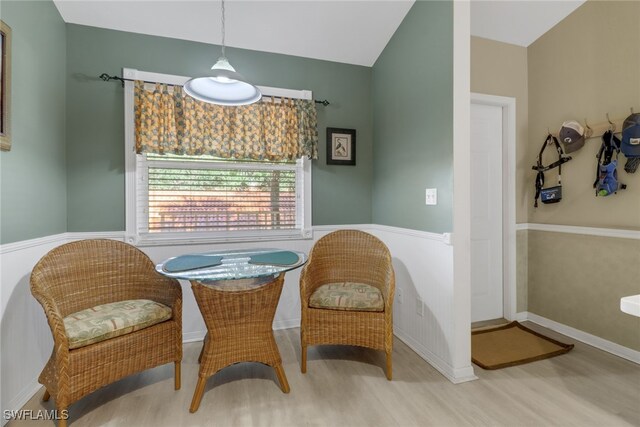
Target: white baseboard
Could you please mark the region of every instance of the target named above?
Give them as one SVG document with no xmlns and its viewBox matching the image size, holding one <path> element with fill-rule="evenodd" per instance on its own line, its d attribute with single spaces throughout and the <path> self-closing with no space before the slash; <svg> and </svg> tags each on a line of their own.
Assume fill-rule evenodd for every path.
<svg viewBox="0 0 640 427">
<path fill-rule="evenodd" d="M 519 321 L 526 321 L 528 316 L 528 312 L 520 312 L 516 313 L 515 318 L 512 320 Z"/>
<path fill-rule="evenodd" d="M 33 379 L 30 383 L 23 388 L 7 405 L 7 409 L 12 410 L 19 410 L 41 389 L 42 385 L 38 383 L 37 379 Z M 1 425 L 5 425 L 9 420 L 4 418 L 3 415 Z"/>
<path fill-rule="evenodd" d="M 283 330 L 288 329 L 295 328 L 300 326 L 300 317 L 295 319 L 289 319 L 277 321 L 274 321 L 273 326 L 273 330 Z M 207 331 L 192 331 L 190 332 L 183 333 L 183 343 L 189 343 L 203 341 Z"/>
<path fill-rule="evenodd" d="M 470 363 L 468 367 L 460 369 L 456 369 L 452 367 L 424 346 L 403 332 L 403 331 L 396 327 L 394 330 L 394 335 L 437 370 L 450 381 L 455 384 L 466 382 L 477 379 Z"/>
<path fill-rule="evenodd" d="M 273 324 L 273 330 L 282 330 L 300 327 L 301 318 L 294 318 L 294 319 L 276 320 Z"/>
<path fill-rule="evenodd" d="M 640 352 L 588 333 L 557 322 L 529 312 L 518 313 L 518 320 L 522 321 L 527 320 L 584 343 L 622 358 L 626 359 L 635 363 L 640 364 Z"/>
<path fill-rule="evenodd" d="M 206 333 L 206 331 L 190 331 L 192 332 L 183 333 L 183 343 L 187 343 L 203 341 Z"/>
</svg>

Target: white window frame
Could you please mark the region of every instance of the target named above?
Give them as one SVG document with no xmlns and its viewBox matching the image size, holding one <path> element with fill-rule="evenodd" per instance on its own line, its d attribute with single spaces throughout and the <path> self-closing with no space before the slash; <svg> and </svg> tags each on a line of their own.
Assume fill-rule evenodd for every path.
<svg viewBox="0 0 640 427">
<path fill-rule="evenodd" d="M 236 231 L 186 232 L 149 233 L 144 231 L 148 225 L 148 219 L 143 218 L 142 204 L 147 203 L 144 195 L 146 191 L 138 191 L 138 185 L 146 179 L 146 168 L 153 163 L 142 155 L 137 155 L 135 151 L 134 107 L 134 83 L 126 80 L 124 93 L 125 147 L 125 183 L 126 241 L 139 246 L 170 245 L 229 242 L 307 239 L 312 238 L 311 219 L 312 200 L 311 195 L 311 161 L 305 157 L 296 162 L 296 196 L 299 207 L 297 208 L 296 229 L 290 230 L 258 230 Z M 127 79 L 151 81 L 173 85 L 183 85 L 190 77 L 179 76 L 140 71 L 124 67 L 122 76 Z M 295 90 L 258 86 L 264 96 L 283 97 L 312 100 L 312 91 Z M 260 169 L 282 169 L 282 165 L 264 163 L 260 165 Z M 226 165 L 222 164 L 220 168 L 244 168 L 243 164 L 234 163 Z M 180 166 L 181 161 L 171 163 Z M 198 166 L 190 163 L 188 167 Z"/>
</svg>

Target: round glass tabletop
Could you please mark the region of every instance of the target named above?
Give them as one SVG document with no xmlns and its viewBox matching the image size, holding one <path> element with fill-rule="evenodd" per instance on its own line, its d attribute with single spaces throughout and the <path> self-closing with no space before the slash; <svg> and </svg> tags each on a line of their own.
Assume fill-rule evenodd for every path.
<svg viewBox="0 0 640 427">
<path fill-rule="evenodd" d="M 177 279 L 194 280 L 206 283 L 227 280 L 245 279 L 275 276 L 279 274 L 299 267 L 306 263 L 307 255 L 301 252 L 272 248 L 259 249 L 234 250 L 187 254 L 170 258 L 156 266 L 156 270 L 163 275 Z"/>
</svg>

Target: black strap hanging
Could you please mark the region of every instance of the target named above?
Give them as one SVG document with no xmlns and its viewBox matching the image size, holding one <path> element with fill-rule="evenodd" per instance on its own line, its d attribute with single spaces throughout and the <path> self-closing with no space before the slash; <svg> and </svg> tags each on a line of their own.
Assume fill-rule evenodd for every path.
<svg viewBox="0 0 640 427">
<path fill-rule="evenodd" d="M 534 207 L 538 208 L 538 200 L 542 194 L 545 180 L 544 172 L 557 167 L 558 169 L 558 188 L 561 188 L 561 165 L 572 159 L 572 156 L 565 156 L 561 146 L 555 136 L 549 134 L 545 140 L 538 155 L 537 164 L 531 168 L 538 172 L 536 177 L 535 184 L 536 191 L 534 201 Z M 554 145 L 558 154 L 558 160 L 546 166 L 542 162 L 542 157 L 547 145 Z M 561 196 L 561 191 L 560 196 L 552 201 L 548 201 L 543 197 L 542 201 L 545 203 L 550 203 L 559 201 Z"/>
<path fill-rule="evenodd" d="M 626 185 L 619 182 L 618 179 L 617 166 L 618 156 L 621 150 L 621 140 L 615 136 L 612 130 L 608 130 L 603 134 L 601 146 L 597 155 L 596 172 L 596 177 L 593 186 L 596 196 L 609 196 L 617 193 L 618 190 L 627 189 Z M 615 159 L 613 158 L 615 153 Z"/>
<path fill-rule="evenodd" d="M 621 140 L 617 137 L 614 134 L 611 130 L 607 130 L 602 136 L 602 141 L 598 154 L 596 155 L 597 159 L 596 170 L 596 178 L 592 188 L 596 188 L 600 178 L 600 166 L 605 166 L 611 163 L 615 152 L 617 158 L 620 151 Z"/>
</svg>

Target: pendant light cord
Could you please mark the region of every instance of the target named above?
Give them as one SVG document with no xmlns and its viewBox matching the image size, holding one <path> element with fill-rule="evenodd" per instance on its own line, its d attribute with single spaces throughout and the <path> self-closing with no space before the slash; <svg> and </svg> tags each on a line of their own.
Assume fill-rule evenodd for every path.
<svg viewBox="0 0 640 427">
<path fill-rule="evenodd" d="M 222 57 L 226 58 L 225 51 L 225 0 L 221 0 L 221 10 L 222 18 L 221 16 L 222 30 L 221 28 L 222 34 Z"/>
</svg>

